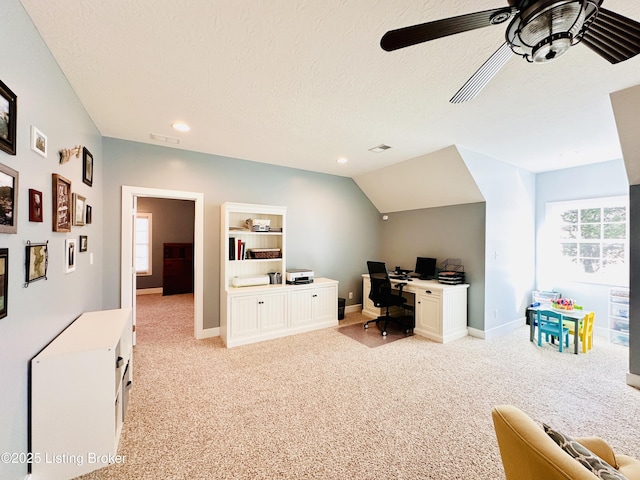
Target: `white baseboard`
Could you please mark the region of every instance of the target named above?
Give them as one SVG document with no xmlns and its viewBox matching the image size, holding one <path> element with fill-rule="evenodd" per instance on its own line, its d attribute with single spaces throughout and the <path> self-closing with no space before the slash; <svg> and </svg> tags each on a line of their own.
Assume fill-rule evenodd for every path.
<svg viewBox="0 0 640 480">
<path fill-rule="evenodd" d="M 594 326 L 593 332 L 595 337 L 596 336 L 608 339 L 607 340 L 608 342 L 609 338 L 609 328 L 601 327 Z"/>
<path fill-rule="evenodd" d="M 626 378 L 626 383 L 629 385 L 638 389 L 640 389 L 640 375 L 638 375 L 631 373 L 627 373 Z"/>
<path fill-rule="evenodd" d="M 526 317 L 521 317 L 505 324 L 495 327 L 489 330 L 481 330 L 470 327 L 468 327 L 470 337 L 471 336 L 487 340 L 495 338 L 511 332 L 521 327 L 526 324 Z"/>
<path fill-rule="evenodd" d="M 345 306 L 345 314 L 348 313 L 359 313 L 362 309 L 362 305 L 360 304 L 353 304 L 355 305 L 351 305 Z"/>
<path fill-rule="evenodd" d="M 220 336 L 220 327 L 215 327 L 211 328 L 203 329 L 201 335 L 197 338 L 200 339 L 218 337 Z"/>
<path fill-rule="evenodd" d="M 154 287 L 156 288 L 137 289 L 136 291 L 136 295 L 161 294 L 163 293 L 163 288 L 161 287 Z"/>
<path fill-rule="evenodd" d="M 485 332 L 481 330 L 476 329 L 471 327 L 468 327 L 468 335 L 476 338 L 485 339 L 485 335 L 484 337 Z"/>
</svg>

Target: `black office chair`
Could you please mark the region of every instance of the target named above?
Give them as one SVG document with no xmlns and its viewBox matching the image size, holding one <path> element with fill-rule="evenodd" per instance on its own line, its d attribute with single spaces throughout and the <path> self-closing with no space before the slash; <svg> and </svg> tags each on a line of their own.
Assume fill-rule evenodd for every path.
<svg viewBox="0 0 640 480">
<path fill-rule="evenodd" d="M 363 325 L 366 330 L 373 321 L 381 331 L 383 336 L 387 336 L 387 327 L 389 323 L 393 323 L 402 327 L 407 335 L 413 329 L 406 326 L 406 317 L 391 317 L 389 311 L 390 307 L 398 306 L 404 308 L 407 301 L 402 295 L 402 289 L 408 283 L 400 283 L 396 284 L 399 290 L 398 294 L 392 293 L 392 285 L 384 262 L 368 261 L 367 263 L 371 285 L 369 297 L 377 308 L 385 308 L 385 315 L 376 318 L 368 321 Z"/>
</svg>

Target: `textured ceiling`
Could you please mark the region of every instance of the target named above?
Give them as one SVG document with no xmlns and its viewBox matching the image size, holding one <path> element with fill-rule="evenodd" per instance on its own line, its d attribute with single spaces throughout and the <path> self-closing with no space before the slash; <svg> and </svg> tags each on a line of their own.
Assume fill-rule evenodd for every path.
<svg viewBox="0 0 640 480">
<path fill-rule="evenodd" d="M 515 55 L 474 101 L 452 106 L 447 100 L 504 41 L 504 25 L 472 31 L 392 52 L 383 52 L 378 43 L 386 30 L 505 5 L 507 0 L 289 0 L 20 0 L 103 136 L 156 144 L 352 177 L 456 144 L 494 158 L 536 172 L 620 158 L 621 150 L 608 94 L 640 83 L 640 55 L 614 67 L 581 44 L 551 64 L 529 64 Z M 640 1 L 604 0 L 604 7 L 640 21 Z M 151 133 L 181 138 L 178 146 L 152 140 Z M 192 125 L 189 133 L 176 133 L 169 124 L 180 119 Z M 382 143 L 394 147 L 383 153 L 371 153 L 368 149 Z M 350 161 L 342 166 L 335 161 L 342 156 Z"/>
</svg>

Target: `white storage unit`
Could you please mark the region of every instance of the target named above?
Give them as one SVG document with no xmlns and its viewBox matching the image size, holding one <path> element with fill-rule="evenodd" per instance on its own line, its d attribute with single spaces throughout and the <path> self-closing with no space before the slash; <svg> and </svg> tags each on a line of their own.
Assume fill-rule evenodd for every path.
<svg viewBox="0 0 640 480">
<path fill-rule="evenodd" d="M 609 295 L 609 320 L 610 338 L 611 342 L 625 346 L 629 346 L 629 288 L 610 288 Z"/>
<path fill-rule="evenodd" d="M 338 282 L 330 282 L 323 281 L 306 286 L 300 285 L 289 291 L 289 303 L 291 323 L 291 327 L 299 331 L 303 331 L 309 326 L 330 326 L 334 325 L 337 318 L 337 310 Z"/>
<path fill-rule="evenodd" d="M 277 292 L 271 293 L 259 292 L 242 295 L 234 295 L 230 297 L 230 317 L 233 321 L 229 322 L 227 338 L 238 340 L 244 338 L 249 338 L 268 333 L 270 331 L 286 328 L 287 310 L 287 299 L 286 292 Z"/>
<path fill-rule="evenodd" d="M 76 477 L 121 460 L 116 454 L 133 377 L 132 344 L 132 317 L 130 308 L 84 313 L 31 360 L 31 409 L 30 450 L 33 460 L 31 467 L 32 480 L 64 480 Z"/>
<path fill-rule="evenodd" d="M 221 208 L 221 256 L 220 329 L 221 337 L 227 347 L 231 347 L 337 325 L 338 281 L 317 277 L 313 283 L 304 285 L 289 285 L 285 283 L 286 261 L 286 207 L 233 203 L 224 203 Z M 261 277 L 276 272 L 281 274 L 279 284 L 256 285 Z M 248 286 L 235 286 L 244 282 L 234 282 L 235 276 L 247 280 Z M 237 242 L 244 243 L 244 255 L 239 247 Z M 257 224 L 256 230 L 247 228 Z M 269 231 L 263 226 L 268 223 Z"/>
</svg>

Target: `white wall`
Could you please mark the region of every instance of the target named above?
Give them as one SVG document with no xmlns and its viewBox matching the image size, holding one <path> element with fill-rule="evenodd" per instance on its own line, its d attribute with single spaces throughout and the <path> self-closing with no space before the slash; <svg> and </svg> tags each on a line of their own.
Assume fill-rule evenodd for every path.
<svg viewBox="0 0 640 480">
<path fill-rule="evenodd" d="M 27 452 L 28 372 L 30 359 L 63 329 L 83 312 L 102 309 L 103 228 L 102 177 L 102 148 L 100 135 L 47 49 L 18 0 L 4 0 L 0 20 L 0 42 L 2 46 L 0 78 L 17 96 L 17 153 L 14 157 L 0 151 L 0 162 L 19 172 L 18 234 L 0 234 L 0 247 L 9 247 L 9 279 L 8 316 L 0 320 L 0 447 L 0 452 Z M 60 174 L 72 181 L 72 190 L 86 197 L 93 210 L 93 222 L 90 226 L 73 227 L 71 233 L 52 233 L 52 173 Z M 25 288 L 25 242 L 49 242 L 49 259 L 47 280 L 40 280 Z M 58 150 L 79 145 L 86 146 L 94 156 L 94 173 L 93 188 L 82 183 L 82 159 L 73 158 L 66 164 L 60 166 Z M 63 273 L 65 238 L 78 238 L 80 234 L 88 236 L 89 252 L 78 254 L 75 273 Z M 28 222 L 28 193 L 29 187 L 41 191 L 44 199 L 44 217 L 42 223 Z M 44 158 L 30 150 L 30 125 L 34 125 L 48 137 L 48 157 Z M 0 476 L 3 480 L 24 479 L 28 469 L 25 464 L 0 462 Z M 89 254 L 93 254 L 94 263 L 90 265 Z"/>
<path fill-rule="evenodd" d="M 538 282 L 535 288 L 546 289 L 555 288 L 565 296 L 574 299 L 590 310 L 595 311 L 595 327 L 599 330 L 608 328 L 608 293 L 610 286 L 560 280 L 552 268 L 542 261 L 544 257 L 544 230 L 546 214 L 546 204 L 550 202 L 629 195 L 629 187 L 624 163 L 621 159 L 594 164 L 538 174 L 536 189 L 536 213 L 537 253 L 538 259 L 536 277 Z"/>
<path fill-rule="evenodd" d="M 526 309 L 529 304 L 535 269 L 535 221 L 535 174 L 463 148 L 459 148 L 460 153 L 486 201 L 485 276 L 485 301 L 484 338 L 496 335 L 522 324 Z"/>
</svg>

